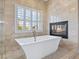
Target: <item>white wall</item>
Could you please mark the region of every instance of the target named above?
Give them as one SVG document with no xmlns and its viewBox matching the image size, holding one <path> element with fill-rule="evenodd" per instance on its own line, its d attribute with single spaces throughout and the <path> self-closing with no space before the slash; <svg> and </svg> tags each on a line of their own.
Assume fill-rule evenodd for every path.
<svg viewBox="0 0 79 59">
<path fill-rule="evenodd" d="M 68 40 L 73 42 L 76 43 L 78 42 L 78 11 L 77 4 L 78 6 L 77 0 L 59 0 L 61 1 L 55 0 L 54 1 L 52 0 L 49 2 L 48 8 L 49 20 L 51 22 L 52 22 L 66 21 L 66 19 L 69 23 L 68 22 L 69 27 L 68 31 L 69 29 L 69 39 Z M 51 17 L 55 16 L 55 18 L 53 18 Z M 52 20 L 51 21 L 51 19 L 52 19 Z"/>
</svg>

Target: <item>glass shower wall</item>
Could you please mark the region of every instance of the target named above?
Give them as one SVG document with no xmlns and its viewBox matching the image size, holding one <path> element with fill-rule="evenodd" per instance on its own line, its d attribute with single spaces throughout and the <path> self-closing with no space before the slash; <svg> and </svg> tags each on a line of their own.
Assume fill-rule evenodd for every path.
<svg viewBox="0 0 79 59">
<path fill-rule="evenodd" d="M 0 59 L 6 59 L 4 58 L 3 57 L 3 53 L 5 50 L 4 51 L 3 39 L 4 41 L 3 31 L 4 25 L 3 16 L 4 12 L 3 14 L 4 3 L 2 2 L 5 0 L 0 0 Z"/>
<path fill-rule="evenodd" d="M 3 22 L 4 24 L 3 19 L 3 0 L 0 0 L 0 41 L 3 36 L 2 33 L 3 35 Z"/>
<path fill-rule="evenodd" d="M 14 33 L 15 35 L 14 30 L 15 32 L 14 27 L 15 20 L 14 22 L 15 16 L 14 18 L 15 14 L 15 0 L 0 0 L 0 59 L 26 59 L 25 53 L 24 52 L 20 45 L 15 41 Z"/>
</svg>

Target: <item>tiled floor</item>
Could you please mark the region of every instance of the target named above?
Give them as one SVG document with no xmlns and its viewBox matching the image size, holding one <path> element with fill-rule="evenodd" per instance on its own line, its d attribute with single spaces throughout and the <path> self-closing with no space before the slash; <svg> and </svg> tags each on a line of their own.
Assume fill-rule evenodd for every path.
<svg viewBox="0 0 79 59">
<path fill-rule="evenodd" d="M 9 39 L 5 39 L 7 40 L 2 41 L 1 45 L 2 44 L 0 47 L 1 48 L 3 49 L 0 49 L 0 59 L 26 59 L 24 52 L 21 48 L 16 42 L 16 41 L 12 39 L 13 40 Z"/>
<path fill-rule="evenodd" d="M 44 59 L 72 59 L 76 51 L 76 47 L 78 47 L 76 45 L 72 44 L 69 42 L 70 43 L 62 41 L 60 45 L 59 46 L 58 50 L 56 52 L 49 55 L 43 58 Z M 78 58 L 79 59 L 78 57 L 79 57 L 79 56 L 76 58 Z"/>
<path fill-rule="evenodd" d="M 75 58 L 75 59 L 79 59 L 79 53 Z"/>
<path fill-rule="evenodd" d="M 73 59 L 79 59 L 79 53 L 77 53 L 75 54 Z"/>
</svg>

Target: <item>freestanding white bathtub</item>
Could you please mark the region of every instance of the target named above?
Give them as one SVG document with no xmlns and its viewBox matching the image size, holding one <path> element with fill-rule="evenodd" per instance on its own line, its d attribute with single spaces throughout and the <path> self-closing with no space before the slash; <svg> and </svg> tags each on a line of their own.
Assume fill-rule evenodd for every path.
<svg viewBox="0 0 79 59">
<path fill-rule="evenodd" d="M 61 37 L 53 36 L 46 35 L 44 36 L 39 36 L 36 38 L 36 42 L 34 41 L 34 37 L 28 38 L 23 38 L 15 39 L 21 46 L 23 49 L 26 55 L 27 59 L 41 59 L 46 56 L 56 51 L 59 45 L 59 43 L 61 39 Z"/>
</svg>

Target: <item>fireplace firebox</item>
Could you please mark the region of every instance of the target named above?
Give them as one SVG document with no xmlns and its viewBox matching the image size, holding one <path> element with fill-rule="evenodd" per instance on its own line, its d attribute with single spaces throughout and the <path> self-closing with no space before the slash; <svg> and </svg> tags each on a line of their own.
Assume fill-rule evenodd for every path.
<svg viewBox="0 0 79 59">
<path fill-rule="evenodd" d="M 50 35 L 57 36 L 61 36 L 59 37 L 66 38 L 67 40 L 68 36 L 68 21 L 62 21 L 62 22 L 50 23 Z"/>
</svg>

